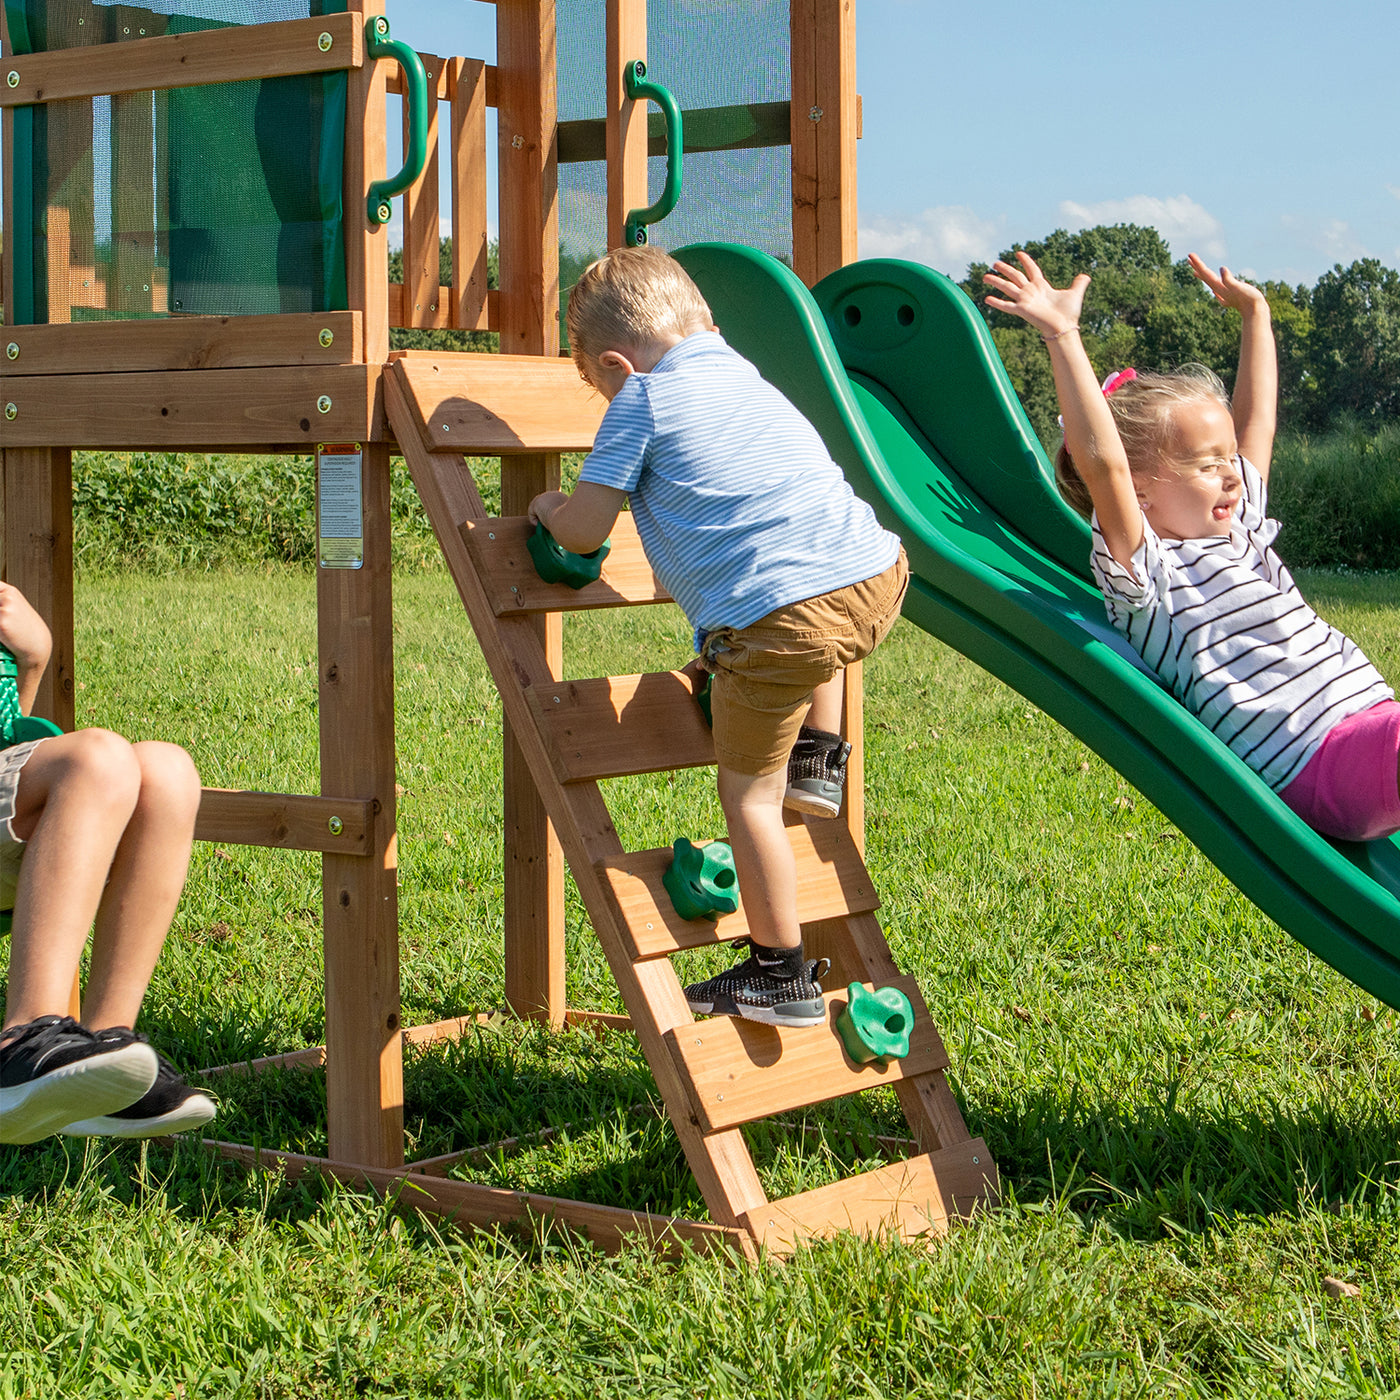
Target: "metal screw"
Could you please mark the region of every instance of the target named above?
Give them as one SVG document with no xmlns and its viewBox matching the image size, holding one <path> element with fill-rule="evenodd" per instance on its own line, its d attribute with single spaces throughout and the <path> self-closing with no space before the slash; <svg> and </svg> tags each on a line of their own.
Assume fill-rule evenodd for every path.
<svg viewBox="0 0 1400 1400">
<path fill-rule="evenodd" d="M 561 704 L 561 698 L 557 695 L 553 697 L 553 703 L 557 704 Z"/>
<path fill-rule="evenodd" d="M 10 342 L 7 346 L 6 351 L 7 356 L 10 360 L 14 360 L 18 358 L 20 353 L 20 348 L 18 344 L 14 342 Z"/>
<path fill-rule="evenodd" d="M 18 407 L 14 402 L 8 402 L 5 407 L 5 416 L 7 420 L 14 420 L 18 415 Z"/>
<path fill-rule="evenodd" d="M 374 26 L 376 35 L 383 37 L 389 33 L 389 25 L 387 19 L 381 16 L 375 19 Z"/>
<path fill-rule="evenodd" d="M 516 134 L 512 139 L 511 144 L 514 149 L 522 149 L 525 143 L 522 135 Z M 15 75 L 17 82 L 17 75 Z"/>
<path fill-rule="evenodd" d="M 972 1159 L 974 1165 L 979 1164 L 981 1159 L 978 1156 L 974 1156 Z"/>
<path fill-rule="evenodd" d="M 440 431 L 446 432 L 450 431 L 451 425 L 448 423 L 443 423 Z"/>
<path fill-rule="evenodd" d="M 392 211 L 391 206 L 386 200 L 378 205 L 377 214 L 378 218 L 381 223 L 388 222 L 391 216 Z"/>
<path fill-rule="evenodd" d="M 143 292 L 149 292 L 150 288 L 149 284 L 143 284 Z"/>
<path fill-rule="evenodd" d="M 318 37 L 318 47 L 321 52 L 329 52 L 333 45 L 333 37 L 330 32 L 322 31 Z"/>
<path fill-rule="evenodd" d="M 823 119 L 824 111 L 820 106 L 812 106 L 809 111 L 809 119 L 813 122 L 819 122 Z"/>
<path fill-rule="evenodd" d="M 724 1094 L 719 1092 L 716 1096 L 718 1102 L 723 1102 L 724 1098 Z"/>
<path fill-rule="evenodd" d="M 14 88 L 18 86 L 20 81 L 20 76 L 17 71 L 11 70 L 7 76 L 7 82 L 9 87 Z"/>
<path fill-rule="evenodd" d="M 327 826 L 330 834 L 337 836 L 343 832 L 344 824 L 341 818 L 336 815 L 332 815 L 328 820 Z"/>
<path fill-rule="evenodd" d="M 323 414 L 330 413 L 332 406 L 332 399 L 327 395 L 324 394 L 318 397 L 316 406 L 319 412 Z"/>
<path fill-rule="evenodd" d="M 318 338 L 318 342 L 322 348 L 329 348 L 332 344 L 334 340 L 334 335 L 331 329 L 327 328 L 323 328 L 319 331 Z"/>
<path fill-rule="evenodd" d="M 653 923 L 649 922 L 648 922 L 646 926 L 648 930 L 650 930 L 654 928 L 654 927 Z"/>
<path fill-rule="evenodd" d="M 517 586 L 511 586 L 511 591 L 518 594 L 519 590 Z"/>
<path fill-rule="evenodd" d="M 694 1041 L 695 1046 L 700 1047 L 703 1043 L 701 1039 L 697 1038 Z"/>
<path fill-rule="evenodd" d="M 494 532 L 488 532 L 488 539 L 493 540 L 496 538 Z"/>
</svg>

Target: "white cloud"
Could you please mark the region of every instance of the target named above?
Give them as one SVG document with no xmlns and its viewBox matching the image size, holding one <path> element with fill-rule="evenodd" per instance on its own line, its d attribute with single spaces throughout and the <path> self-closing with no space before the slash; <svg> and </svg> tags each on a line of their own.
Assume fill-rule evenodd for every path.
<svg viewBox="0 0 1400 1400">
<path fill-rule="evenodd" d="M 1280 221 L 1300 245 L 1319 255 L 1325 270 L 1336 264 L 1348 265 L 1355 261 L 1375 255 L 1345 220 L 1337 218 L 1325 219 L 1289 214 L 1284 214 Z"/>
<path fill-rule="evenodd" d="M 863 222 L 858 231 L 860 258 L 893 257 L 922 263 L 954 275 L 961 275 L 971 261 L 992 261 L 1000 250 L 1002 220 L 982 218 L 967 206 L 936 206 L 906 220 L 878 216 Z"/>
<path fill-rule="evenodd" d="M 1400 186 L 1392 184 L 1387 184 L 1386 188 L 1391 195 L 1400 200 Z"/>
<path fill-rule="evenodd" d="M 1192 251 L 1199 253 L 1208 263 L 1222 263 L 1227 255 L 1223 228 L 1219 221 L 1197 202 L 1184 195 L 1163 199 L 1143 194 L 1086 205 L 1071 201 L 1063 201 L 1058 208 L 1071 231 L 1102 224 L 1132 223 L 1155 228 L 1169 244 L 1174 257 L 1179 258 Z"/>
</svg>

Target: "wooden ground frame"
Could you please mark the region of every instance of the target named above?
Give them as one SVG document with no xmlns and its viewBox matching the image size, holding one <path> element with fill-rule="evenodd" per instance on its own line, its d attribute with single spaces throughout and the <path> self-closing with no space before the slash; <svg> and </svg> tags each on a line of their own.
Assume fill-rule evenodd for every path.
<svg viewBox="0 0 1400 1400">
<path fill-rule="evenodd" d="M 662 1045 L 676 1014 L 674 991 L 657 980 L 666 958 L 630 944 L 626 914 L 618 914 L 617 956 L 636 969 L 626 1018 L 570 1009 L 564 998 L 564 826 L 573 832 L 574 874 L 604 909 L 622 905 L 579 841 L 571 796 L 587 771 L 559 778 L 537 710 L 550 685 L 566 688 L 573 723 L 588 723 L 588 683 L 562 682 L 562 611 L 544 600 L 504 628 L 536 670 L 535 694 L 505 707 L 505 1003 L 518 1015 L 561 1026 L 582 1021 L 640 1032 L 656 1073 L 667 1098 L 717 1223 L 689 1222 L 468 1186 L 442 1177 L 444 1161 L 404 1165 L 402 1046 L 459 1034 L 470 1018 L 410 1029 L 400 1025 L 389 493 L 390 454 L 406 452 L 422 489 L 438 495 L 439 536 L 485 521 L 470 480 L 441 469 L 461 454 L 502 456 L 502 517 L 518 519 L 535 493 L 558 486 L 561 452 L 589 447 L 602 407 L 559 356 L 557 182 L 560 129 L 554 98 L 554 0 L 496 0 L 497 61 L 427 54 L 430 162 L 405 198 L 403 282 L 389 284 L 386 227 L 367 222 L 358 193 L 386 173 L 387 95 L 402 89 L 394 65 L 365 58 L 364 23 L 386 12 L 384 0 L 348 0 L 346 15 L 28 56 L 7 56 L 3 108 L 6 225 L 13 228 L 14 108 L 37 102 L 332 69 L 348 73 L 345 167 L 348 311 L 13 326 L 13 247 L 4 245 L 5 356 L 0 361 L 3 575 L 29 596 L 54 633 L 54 656 L 35 709 L 68 729 L 74 725 L 71 451 L 82 448 L 310 453 L 322 441 L 363 443 L 364 568 L 316 572 L 320 794 L 204 791 L 196 838 L 322 854 L 326 1044 L 267 1061 L 325 1067 L 329 1156 L 262 1155 L 291 1174 L 317 1169 L 473 1224 L 557 1218 L 611 1248 L 637 1234 L 659 1246 L 788 1251 L 799 1238 L 846 1226 L 919 1234 L 996 1198 L 995 1168 L 983 1145 L 970 1139 L 943 1080 L 941 1047 L 925 1046 L 926 1082 L 902 1092 L 916 1154 L 850 1189 L 770 1204 L 734 1157 L 739 1118 L 712 1121 L 674 1106 L 691 1102 L 684 1055 Z M 849 0 L 792 0 L 793 265 L 809 285 L 855 256 L 854 12 Z M 605 136 L 610 247 L 619 244 L 626 212 L 646 203 L 646 111 L 623 94 L 624 64 L 647 55 L 645 0 L 607 0 L 608 101 Z M 828 893 L 807 926 L 810 943 L 857 977 L 895 974 L 868 899 L 847 902 Z M 452 394 L 432 398 L 433 355 L 389 355 L 389 326 L 499 331 L 502 355 L 464 357 L 452 368 Z M 861 866 L 864 833 L 862 683 L 859 665 L 846 673 L 846 730 L 852 742 L 843 860 Z M 498 114 L 500 287 L 487 290 L 486 110 Z M 440 164 L 451 170 L 452 282 L 439 286 Z M 49 257 L 77 256 L 61 209 L 48 221 Z M 901 1201 L 923 1189 L 940 1204 L 905 1220 Z M 468 605 L 479 636 L 495 627 L 478 599 Z M 215 1143 L 224 1154 L 252 1161 L 251 1148 Z M 697 737 L 680 762 L 708 761 Z"/>
</svg>

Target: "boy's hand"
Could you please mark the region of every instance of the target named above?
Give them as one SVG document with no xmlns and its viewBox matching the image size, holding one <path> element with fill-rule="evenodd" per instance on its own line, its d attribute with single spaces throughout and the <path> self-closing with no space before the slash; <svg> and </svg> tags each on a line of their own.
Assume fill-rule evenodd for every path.
<svg viewBox="0 0 1400 1400">
<path fill-rule="evenodd" d="M 22 673 L 29 671 L 42 672 L 50 657 L 52 642 L 48 627 L 21 592 L 12 585 L 0 583 L 0 640 L 14 655 Z"/>
<path fill-rule="evenodd" d="M 1267 313 L 1269 309 L 1267 298 L 1258 287 L 1240 280 L 1226 267 L 1222 266 L 1217 275 L 1196 254 L 1190 253 L 1187 258 L 1194 274 L 1209 289 L 1219 302 L 1238 311 L 1243 315 L 1261 310 Z"/>
<path fill-rule="evenodd" d="M 1078 325 L 1085 291 L 1091 281 L 1087 274 L 1080 273 L 1066 289 L 1053 288 L 1030 255 L 1018 249 L 1016 256 L 1021 268 L 1016 268 L 1003 261 L 996 261 L 983 279 L 985 284 L 1002 293 L 999 297 L 986 297 L 986 304 L 992 308 L 1024 319 L 1047 338 L 1054 338 Z"/>
<path fill-rule="evenodd" d="M 532 524 L 543 524 L 545 528 L 549 529 L 549 520 L 555 511 L 569 499 L 564 492 L 555 490 L 542 493 L 536 496 L 530 503 L 527 510 L 528 517 Z"/>
</svg>

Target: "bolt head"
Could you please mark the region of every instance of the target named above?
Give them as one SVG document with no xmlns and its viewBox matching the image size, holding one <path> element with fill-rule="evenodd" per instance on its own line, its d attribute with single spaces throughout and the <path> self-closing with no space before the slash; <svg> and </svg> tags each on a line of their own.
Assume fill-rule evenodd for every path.
<svg viewBox="0 0 1400 1400">
<path fill-rule="evenodd" d="M 318 47 L 321 52 L 329 52 L 333 45 L 333 37 L 329 32 L 323 31 L 318 35 Z"/>
<path fill-rule="evenodd" d="M 329 348 L 333 343 L 334 339 L 334 335 L 331 329 L 327 328 L 323 328 L 319 331 L 318 338 L 318 342 L 322 348 Z"/>
<path fill-rule="evenodd" d="M 328 820 L 327 826 L 330 834 L 338 836 L 343 832 L 344 826 L 343 820 L 339 816 L 333 815 Z"/>
<path fill-rule="evenodd" d="M 389 203 L 386 201 L 380 203 L 376 211 L 379 222 L 383 223 L 387 223 L 391 216 L 392 211 Z"/>
<path fill-rule="evenodd" d="M 18 414 L 18 408 L 15 403 L 10 402 L 5 405 L 5 416 L 7 420 L 13 420 L 17 418 Z"/>
<path fill-rule="evenodd" d="M 19 85 L 20 79 L 19 72 L 12 70 L 7 73 L 7 83 L 10 88 L 15 88 Z"/>
<path fill-rule="evenodd" d="M 316 406 L 318 411 L 323 414 L 330 413 L 332 406 L 332 399 L 327 395 L 324 394 L 318 397 Z"/>
<path fill-rule="evenodd" d="M 809 111 L 809 119 L 813 122 L 820 122 L 824 115 L 824 110 L 819 106 L 813 105 Z"/>
<path fill-rule="evenodd" d="M 10 360 L 14 360 L 18 358 L 20 354 L 20 348 L 18 344 L 14 342 L 10 342 L 6 348 L 6 355 Z"/>
</svg>

